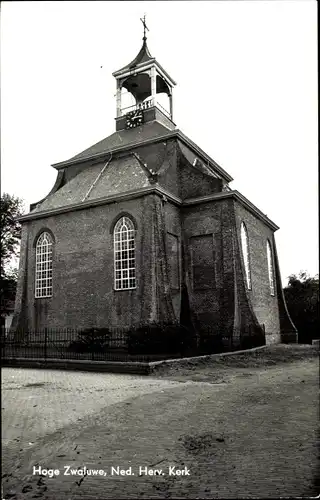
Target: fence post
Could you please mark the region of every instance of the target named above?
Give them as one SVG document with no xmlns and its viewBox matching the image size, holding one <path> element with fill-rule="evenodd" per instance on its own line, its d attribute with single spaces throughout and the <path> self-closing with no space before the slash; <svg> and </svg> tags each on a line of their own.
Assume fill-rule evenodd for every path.
<svg viewBox="0 0 320 500">
<path fill-rule="evenodd" d="M 46 361 L 47 358 L 47 339 L 48 341 L 47 336 L 47 328 L 45 328 L 44 333 L 45 333 L 45 337 L 44 352 L 44 357 Z"/>
<path fill-rule="evenodd" d="M 1 356 L 4 357 L 5 357 L 6 349 L 6 334 L 7 334 L 6 330 L 4 326 L 2 326 L 1 329 Z"/>
<path fill-rule="evenodd" d="M 95 350 L 94 341 L 94 328 L 92 328 L 92 337 L 91 341 L 92 351 L 92 361 L 94 361 L 94 348 Z"/>
</svg>

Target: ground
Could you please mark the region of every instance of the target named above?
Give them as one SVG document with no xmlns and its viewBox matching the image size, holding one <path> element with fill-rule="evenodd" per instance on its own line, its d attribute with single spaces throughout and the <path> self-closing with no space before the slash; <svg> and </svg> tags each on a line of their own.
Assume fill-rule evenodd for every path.
<svg viewBox="0 0 320 500">
<path fill-rule="evenodd" d="M 56 499 L 167 498 L 269 498 L 284 496 L 308 496 L 317 494 L 316 482 L 319 460 L 317 447 L 318 413 L 318 352 L 314 346 L 272 346 L 255 352 L 196 363 L 187 362 L 183 368 L 176 364 L 169 370 L 161 369 L 151 377 L 51 370 L 2 368 L 2 455 L 3 499 L 38 498 L 50 500 Z M 51 478 L 32 473 L 33 467 L 58 470 L 60 474 Z M 79 470 L 87 468 L 84 476 L 64 475 L 66 465 Z M 112 467 L 119 467 L 133 475 L 111 475 Z M 102 470 L 104 475 L 90 476 L 88 469 Z M 157 475 L 145 475 L 145 466 Z M 183 475 L 176 475 L 177 470 L 185 471 Z"/>
</svg>

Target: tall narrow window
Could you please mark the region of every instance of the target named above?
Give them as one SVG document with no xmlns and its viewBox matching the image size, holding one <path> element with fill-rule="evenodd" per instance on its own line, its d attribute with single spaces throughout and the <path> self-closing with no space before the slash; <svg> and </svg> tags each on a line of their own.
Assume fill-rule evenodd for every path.
<svg viewBox="0 0 320 500">
<path fill-rule="evenodd" d="M 35 297 L 39 298 L 52 297 L 52 253 L 53 241 L 51 235 L 47 232 L 43 232 L 38 239 L 36 245 L 36 269 L 35 292 Z"/>
<path fill-rule="evenodd" d="M 135 229 L 132 221 L 127 217 L 122 217 L 116 224 L 114 230 L 114 255 L 115 289 L 118 290 L 122 290 L 131 289 L 136 287 L 135 255 Z"/>
<path fill-rule="evenodd" d="M 274 275 L 273 258 L 271 245 L 269 240 L 267 240 L 267 253 L 268 271 L 269 279 L 270 293 L 273 297 L 275 294 L 275 290 Z"/>
<path fill-rule="evenodd" d="M 246 279 L 247 287 L 250 291 L 252 287 L 251 284 L 251 274 L 250 265 L 249 246 L 248 235 L 246 227 L 244 223 L 242 221 L 241 226 L 241 239 L 242 251 L 244 263 Z"/>
</svg>

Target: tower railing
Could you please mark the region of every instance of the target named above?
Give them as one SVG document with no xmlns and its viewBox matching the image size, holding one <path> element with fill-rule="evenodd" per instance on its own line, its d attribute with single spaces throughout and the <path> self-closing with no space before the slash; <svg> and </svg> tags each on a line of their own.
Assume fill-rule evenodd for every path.
<svg viewBox="0 0 320 500">
<path fill-rule="evenodd" d="M 121 109 L 121 116 L 125 115 L 131 111 L 145 110 L 150 108 L 154 106 L 158 107 L 164 114 L 170 118 L 170 112 L 167 110 L 158 102 L 153 98 L 151 98 L 147 100 L 142 102 L 143 103 L 134 104 L 130 106 L 125 107 Z"/>
</svg>

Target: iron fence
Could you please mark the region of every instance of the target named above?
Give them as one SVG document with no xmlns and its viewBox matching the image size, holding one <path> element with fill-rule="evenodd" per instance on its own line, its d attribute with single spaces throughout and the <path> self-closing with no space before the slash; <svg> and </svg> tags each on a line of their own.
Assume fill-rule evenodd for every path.
<svg viewBox="0 0 320 500">
<path fill-rule="evenodd" d="M 239 342 L 233 343 L 235 337 L 216 333 L 209 327 L 203 328 L 197 332 L 191 332 L 179 325 L 140 325 L 134 329 L 114 328 L 93 328 L 84 330 L 67 328 L 63 329 L 51 328 L 36 329 L 27 331 L 23 330 L 1 329 L 1 353 L 2 359 L 9 359 L 24 358 L 90 360 L 97 361 L 152 361 L 171 358 L 196 356 L 249 348 L 264 344 L 264 325 L 262 325 L 263 335 L 258 334 L 249 328 L 245 336 L 239 334 Z"/>
<path fill-rule="evenodd" d="M 120 328 L 109 329 L 105 332 L 93 329 L 90 331 L 86 331 L 74 329 L 61 329 L 46 328 L 26 331 L 13 331 L 9 329 L 2 329 L 1 336 L 1 359 L 31 358 L 48 359 L 63 359 L 105 361 L 152 361 L 180 356 L 182 352 L 154 353 L 148 354 L 134 353 L 130 352 L 129 337 L 128 331 Z"/>
</svg>

